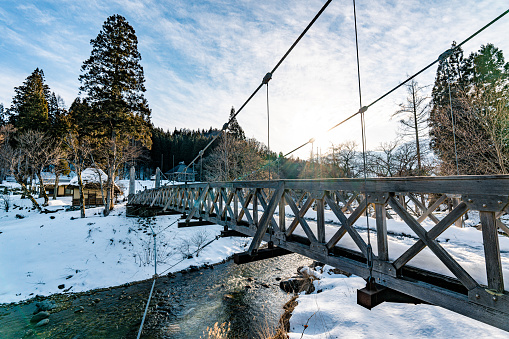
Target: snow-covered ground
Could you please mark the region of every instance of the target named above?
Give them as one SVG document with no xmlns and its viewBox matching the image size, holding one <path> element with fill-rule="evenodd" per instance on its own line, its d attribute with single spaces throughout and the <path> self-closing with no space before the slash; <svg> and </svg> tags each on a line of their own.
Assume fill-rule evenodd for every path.
<svg viewBox="0 0 509 339">
<path fill-rule="evenodd" d="M 330 272 L 332 267 L 326 265 L 323 269 L 316 267 L 316 274 L 321 280 L 314 280 L 315 292 L 308 294 L 301 293 L 298 299 L 298 305 L 293 312 L 290 322 L 290 329 L 289 338 L 294 339 L 368 338 L 386 338 L 390 337 L 399 338 L 509 338 L 509 333 L 477 321 L 436 306 L 387 303 L 383 303 L 370 310 L 364 308 L 356 304 L 356 290 L 365 286 L 365 280 L 354 276 L 348 277 Z"/>
<path fill-rule="evenodd" d="M 16 302 L 38 295 L 47 295 L 65 291 L 74 292 L 119 285 L 152 277 L 154 273 L 152 226 L 156 234 L 157 254 L 158 259 L 157 272 L 174 272 L 190 266 L 217 263 L 237 252 L 244 251 L 249 238 L 219 238 L 188 260 L 186 256 L 215 238 L 223 228 L 217 225 L 177 229 L 177 220 L 180 216 L 159 216 L 147 220 L 125 216 L 125 203 L 118 204 L 108 217 L 103 217 L 100 207 L 86 209 L 86 218 L 81 219 L 78 211 L 65 211 L 71 204 L 71 197 L 64 197 L 59 200 L 51 200 L 47 210 L 58 212 L 44 214 L 32 209 L 29 199 L 20 199 L 19 195 L 10 195 L 11 209 L 7 212 L 0 208 L 0 303 Z M 139 182 L 140 186 L 151 186 L 153 182 Z"/>
<path fill-rule="evenodd" d="M 157 235 L 158 273 L 180 270 L 190 266 L 218 262 L 234 253 L 244 251 L 250 239 L 241 238 L 219 238 L 191 258 L 187 256 L 200 246 L 214 239 L 222 231 L 222 226 L 208 226 L 177 229 L 177 216 L 159 216 L 149 219 L 129 218 L 125 216 L 125 203 L 118 204 L 108 217 L 103 217 L 99 207 L 87 209 L 85 219 L 79 218 L 79 211 L 66 211 L 71 203 L 70 197 L 50 201 L 49 211 L 58 211 L 45 214 L 32 210 L 30 202 L 17 196 L 10 196 L 11 207 L 8 213 L 0 207 L 0 303 L 20 301 L 36 295 L 47 295 L 64 291 L 75 292 L 116 285 L 151 278 L 154 272 L 152 228 Z M 427 305 L 383 304 L 369 311 L 356 304 L 356 290 L 366 285 L 363 279 L 353 276 L 331 275 L 326 268 L 315 283 L 316 289 L 313 294 L 300 296 L 291 320 L 290 338 L 309 338 L 349 338 L 422 337 L 447 338 L 480 337 L 507 338 L 509 335 L 505 332 L 441 308 Z M 486 283 L 481 232 L 472 227 L 460 228 L 452 226 L 439 237 L 440 244 L 480 283 Z M 416 241 L 416 236 L 402 221 L 388 220 L 390 258 L 395 259 Z M 451 272 L 426 248 L 410 264 L 444 274 Z M 505 279 L 509 283 L 509 237 L 499 236 Z M 326 230 L 327 240 L 338 228 L 337 219 L 332 212 L 326 211 L 325 218 L 329 223 Z M 366 218 L 362 216 L 355 225 L 361 236 L 367 241 Z M 346 234 L 339 244 L 347 248 L 358 249 L 350 237 Z M 309 210 L 305 216 L 313 230 L 316 226 L 316 212 Z M 137 191 L 153 187 L 154 181 L 136 181 Z M 122 181 L 118 185 L 126 192 L 129 181 Z M 433 223 L 426 221 L 422 225 L 428 230 L 433 227 Z M 375 219 L 369 219 L 370 228 L 374 229 Z M 287 209 L 288 221 L 292 220 L 292 211 Z M 299 225 L 294 233 L 305 234 Z M 376 241 L 372 241 L 374 248 L 376 254 Z"/>
</svg>

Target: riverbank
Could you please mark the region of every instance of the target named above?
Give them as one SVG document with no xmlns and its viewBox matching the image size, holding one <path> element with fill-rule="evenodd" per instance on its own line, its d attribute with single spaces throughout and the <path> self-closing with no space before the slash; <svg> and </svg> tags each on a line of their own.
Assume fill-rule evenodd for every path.
<svg viewBox="0 0 509 339">
<path fill-rule="evenodd" d="M 39 213 L 33 209 L 28 199 L 20 199 L 20 195 L 13 195 L 11 199 L 11 207 L 8 212 L 0 210 L 0 303 L 17 302 L 31 298 L 37 295 L 46 296 L 56 293 L 69 292 L 79 292 L 119 285 L 129 282 L 139 281 L 152 277 L 154 273 L 154 238 L 156 243 L 157 255 L 157 273 L 175 272 L 191 266 L 198 266 L 220 262 L 235 253 L 244 251 L 250 240 L 246 238 L 217 238 L 223 228 L 217 225 L 187 228 L 177 228 L 179 215 L 168 215 L 149 218 L 133 218 L 125 216 L 125 202 L 118 204 L 108 217 L 102 216 L 102 208 L 88 208 L 84 219 L 79 217 L 79 211 L 70 210 L 70 197 L 65 197 L 58 200 L 51 200 L 46 213 Z"/>
</svg>

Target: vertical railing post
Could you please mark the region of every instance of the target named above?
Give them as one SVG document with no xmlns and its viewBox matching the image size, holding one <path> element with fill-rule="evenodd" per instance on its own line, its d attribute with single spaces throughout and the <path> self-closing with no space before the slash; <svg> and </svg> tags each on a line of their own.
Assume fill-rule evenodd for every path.
<svg viewBox="0 0 509 339">
<path fill-rule="evenodd" d="M 135 194 L 135 167 L 131 165 L 129 179 L 130 177 L 129 184 L 129 193 L 128 198 L 129 202 L 132 200 Z"/>
<path fill-rule="evenodd" d="M 238 201 L 239 203 L 238 195 L 239 193 L 242 194 L 242 190 L 241 189 L 233 188 L 234 196 L 233 203 L 234 201 L 234 218 L 233 222 L 236 226 L 239 213 L 238 212 Z"/>
<path fill-rule="evenodd" d="M 217 215 L 218 220 L 222 220 L 223 210 L 223 199 L 222 195 L 223 191 L 223 187 L 220 187 L 218 190 L 217 194 L 218 194 L 219 209 L 218 216 Z"/>
<path fill-rule="evenodd" d="M 256 227 L 258 227 L 258 194 L 260 189 L 258 188 L 256 188 L 254 192 L 253 199 L 252 198 L 253 214 L 253 221 Z"/>
<path fill-rule="evenodd" d="M 463 217 L 462 217 L 455 221 L 455 226 L 461 228 L 463 227 Z M 460 199 L 455 197 L 455 198 L 452 199 L 453 210 L 460 202 Z"/>
<path fill-rule="evenodd" d="M 377 232 L 377 236 L 378 258 L 379 260 L 388 261 L 389 258 L 388 253 L 387 225 L 386 222 L 386 214 L 385 203 L 375 203 L 376 228 Z"/>
<path fill-rule="evenodd" d="M 156 168 L 155 185 L 155 189 L 160 188 L 160 179 L 161 175 L 159 167 Z"/>
<path fill-rule="evenodd" d="M 317 239 L 319 243 L 325 243 L 325 229 L 324 208 L 324 202 L 323 198 L 319 199 L 315 199 L 316 203 L 317 223 Z"/>
<path fill-rule="evenodd" d="M 285 233 L 286 231 L 286 221 L 285 208 L 286 204 L 285 197 L 286 193 L 284 191 L 283 194 L 279 202 L 279 206 L 278 204 L 279 210 L 279 227 L 281 231 L 281 232 Z"/>
<path fill-rule="evenodd" d="M 500 254 L 500 250 L 498 236 L 495 214 L 495 212 L 487 211 L 479 211 L 482 228 L 483 241 L 485 257 L 488 288 L 502 294 L 504 290 L 502 266 Z"/>
</svg>

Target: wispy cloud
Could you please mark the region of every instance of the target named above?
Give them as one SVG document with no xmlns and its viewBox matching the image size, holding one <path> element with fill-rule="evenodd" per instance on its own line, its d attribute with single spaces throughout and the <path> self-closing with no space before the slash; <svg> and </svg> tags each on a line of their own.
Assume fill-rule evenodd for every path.
<svg viewBox="0 0 509 339">
<path fill-rule="evenodd" d="M 320 0 L 277 1 L 251 0 L 192 1 L 126 0 L 110 2 L 53 0 L 8 7 L 0 9 L 0 49 L 8 58 L 0 58 L 0 75 L 4 80 L 0 85 L 0 102 L 9 105 L 15 87 L 36 67 L 44 68 L 49 85 L 70 104 L 78 92 L 80 65 L 90 54 L 89 40 L 97 35 L 104 20 L 115 12 L 124 15 L 136 30 L 146 78 L 147 95 L 155 124 L 166 129 L 221 127 L 228 117 L 230 106 L 239 107 L 277 62 L 324 3 Z M 288 151 L 358 110 L 357 80 L 352 5 L 350 1 L 334 1 L 274 75 L 269 87 L 271 115 L 271 147 L 277 151 Z M 449 46 L 453 40 L 460 41 L 505 10 L 503 1 L 452 0 L 447 2 L 436 0 L 378 1 L 357 1 L 363 103 L 368 103 L 432 61 Z M 368 144 L 372 149 L 380 142 L 394 139 L 398 123 L 389 117 L 406 95 L 403 88 L 371 108 L 367 114 Z M 239 121 L 248 135 L 267 142 L 266 97 L 265 87 L 239 115 Z M 491 42 L 509 54 L 509 43 L 506 30 L 509 17 L 464 46 L 467 53 L 478 49 L 481 44 Z M 332 132 L 322 145 L 360 138 L 359 121 L 352 121 Z M 435 67 L 416 79 L 422 84 L 433 84 Z M 309 149 L 299 154 L 305 157 Z"/>
</svg>

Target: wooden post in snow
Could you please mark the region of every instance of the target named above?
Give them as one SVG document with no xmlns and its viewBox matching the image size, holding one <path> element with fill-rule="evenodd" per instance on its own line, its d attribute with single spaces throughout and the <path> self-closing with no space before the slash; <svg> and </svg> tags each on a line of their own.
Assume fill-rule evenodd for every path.
<svg viewBox="0 0 509 339">
<path fill-rule="evenodd" d="M 160 170 L 158 166 L 156 169 L 155 186 L 156 189 L 160 187 Z"/>
<path fill-rule="evenodd" d="M 129 190 L 129 194 L 128 199 L 131 199 L 135 194 L 135 168 L 133 165 L 130 169 L 130 173 Z"/>
</svg>

